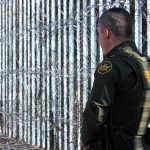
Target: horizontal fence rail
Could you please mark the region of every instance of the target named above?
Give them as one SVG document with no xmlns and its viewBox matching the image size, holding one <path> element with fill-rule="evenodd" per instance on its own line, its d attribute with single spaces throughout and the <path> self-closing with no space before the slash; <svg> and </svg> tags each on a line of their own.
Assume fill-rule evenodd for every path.
<svg viewBox="0 0 150 150">
<path fill-rule="evenodd" d="M 132 14 L 135 24 L 135 41 L 140 51 L 149 55 L 150 39 L 150 12 L 150 1 L 142 0 L 104 0 L 56 0 L 0 0 L 0 128 L 1 132 L 29 144 L 36 145 L 42 148 L 52 150 L 80 150 L 80 127 L 83 110 L 88 99 L 93 80 L 94 71 L 97 65 L 103 58 L 102 51 L 97 42 L 96 21 L 98 17 L 106 9 L 115 6 L 125 7 Z"/>
</svg>

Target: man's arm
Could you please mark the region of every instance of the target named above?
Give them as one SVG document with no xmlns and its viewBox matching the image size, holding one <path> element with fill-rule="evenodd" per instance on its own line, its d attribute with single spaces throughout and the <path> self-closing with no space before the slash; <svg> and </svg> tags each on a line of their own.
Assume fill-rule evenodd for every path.
<svg viewBox="0 0 150 150">
<path fill-rule="evenodd" d="M 113 68 L 111 68 L 107 73 L 107 68 L 106 70 L 106 74 L 105 72 L 101 73 L 99 68 L 106 69 L 103 67 L 107 64 L 103 63 L 101 64 L 103 65 L 99 65 L 95 73 L 95 78 L 91 94 L 91 98 L 88 101 L 86 105 L 85 109 L 83 113 L 83 118 L 81 132 L 81 141 L 85 144 L 87 144 L 91 143 L 96 140 L 100 137 L 100 133 L 102 129 L 102 125 L 104 124 L 108 117 L 110 105 L 112 104 L 114 97 L 114 77 L 113 79 L 114 73 Z"/>
</svg>

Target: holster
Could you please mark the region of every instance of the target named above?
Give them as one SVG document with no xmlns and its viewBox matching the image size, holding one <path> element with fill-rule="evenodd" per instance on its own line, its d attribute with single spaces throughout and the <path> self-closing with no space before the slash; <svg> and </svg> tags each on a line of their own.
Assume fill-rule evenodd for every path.
<svg viewBox="0 0 150 150">
<path fill-rule="evenodd" d="M 105 149 L 106 150 L 131 150 L 129 142 L 128 142 L 122 129 L 118 127 L 116 128 L 109 127 L 108 125 L 104 125 L 104 130 L 103 134 L 104 138 L 102 139 L 105 141 L 103 141 Z"/>
</svg>

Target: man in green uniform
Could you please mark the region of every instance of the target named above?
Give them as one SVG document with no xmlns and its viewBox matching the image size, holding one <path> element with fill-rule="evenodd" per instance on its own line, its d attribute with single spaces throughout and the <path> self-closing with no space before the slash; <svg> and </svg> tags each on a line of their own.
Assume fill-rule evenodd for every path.
<svg viewBox="0 0 150 150">
<path fill-rule="evenodd" d="M 98 21 L 97 29 L 99 42 L 102 48 L 104 56 L 104 60 L 98 66 L 95 72 L 95 78 L 90 98 L 87 102 L 86 107 L 83 113 L 83 119 L 81 131 L 81 150 L 86 150 L 90 149 L 97 150 L 101 150 L 108 149 L 104 145 L 106 144 L 104 140 L 104 125 L 106 124 L 112 128 L 110 129 L 120 129 L 121 133 L 126 141 L 129 149 L 134 150 L 146 150 L 150 149 L 146 144 L 143 139 L 146 129 L 148 125 L 148 120 L 150 109 L 150 66 L 149 59 L 143 56 L 137 49 L 134 40 L 133 42 L 134 31 L 132 18 L 129 13 L 125 10 L 121 8 L 111 8 L 102 14 Z M 123 148 L 122 144 L 122 150 L 128 148 Z M 113 148 L 116 150 L 118 148 Z"/>
</svg>

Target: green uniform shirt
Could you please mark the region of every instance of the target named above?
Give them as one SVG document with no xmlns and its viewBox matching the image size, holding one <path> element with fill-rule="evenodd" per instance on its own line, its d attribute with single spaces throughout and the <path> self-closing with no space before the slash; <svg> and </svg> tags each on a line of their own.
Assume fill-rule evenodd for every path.
<svg viewBox="0 0 150 150">
<path fill-rule="evenodd" d="M 105 57 L 103 62 L 99 64 L 95 72 L 95 78 L 90 98 L 87 102 L 86 107 L 83 114 L 83 119 L 81 131 L 81 139 L 85 144 L 90 143 L 97 139 L 101 136 L 101 132 L 103 124 L 108 120 L 110 116 L 109 114 L 110 108 L 113 104 L 112 111 L 111 121 L 114 126 L 121 126 L 123 129 L 126 135 L 131 136 L 137 136 L 137 133 L 141 119 L 142 114 L 142 110 L 144 99 L 144 93 L 143 84 L 140 72 L 137 63 L 130 58 L 130 54 L 123 56 L 119 53 L 123 53 L 126 48 L 135 53 L 140 56 L 139 52 L 138 52 L 134 42 L 128 41 L 117 46 L 110 51 Z M 144 131 L 141 133 L 144 134 Z"/>
</svg>

